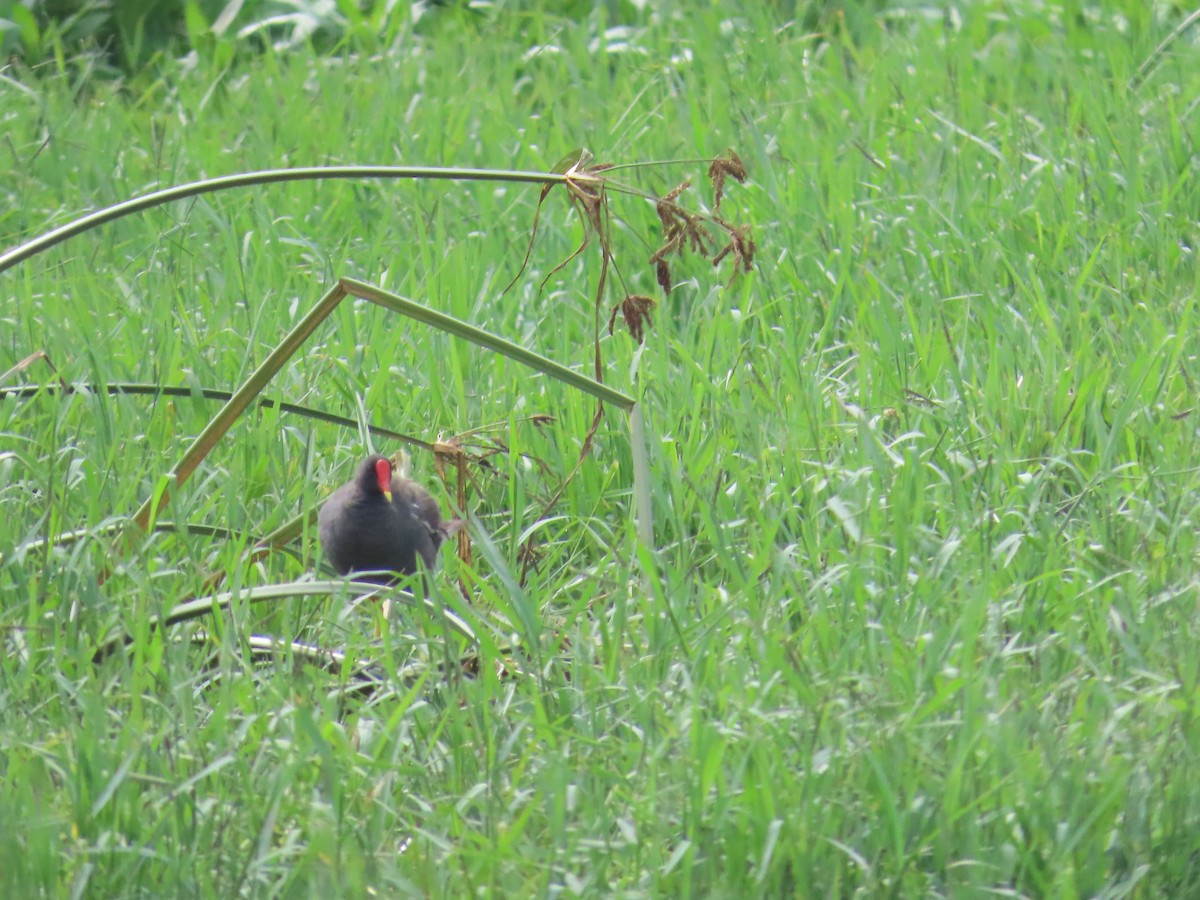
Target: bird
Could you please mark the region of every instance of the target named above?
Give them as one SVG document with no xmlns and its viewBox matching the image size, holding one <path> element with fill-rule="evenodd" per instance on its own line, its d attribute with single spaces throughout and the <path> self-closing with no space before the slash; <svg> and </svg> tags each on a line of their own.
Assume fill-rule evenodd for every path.
<svg viewBox="0 0 1200 900">
<path fill-rule="evenodd" d="M 436 500 L 424 488 L 412 481 L 395 475 L 392 462 L 382 455 L 371 455 L 360 464 L 354 478 L 334 491 L 318 511 L 318 533 L 325 557 L 340 575 L 355 574 L 357 579 L 383 585 L 393 584 L 401 577 L 418 573 L 418 557 L 425 572 L 432 572 L 436 567 L 437 553 L 443 542 L 457 532 L 464 524 L 459 518 L 444 522 Z"/>
</svg>

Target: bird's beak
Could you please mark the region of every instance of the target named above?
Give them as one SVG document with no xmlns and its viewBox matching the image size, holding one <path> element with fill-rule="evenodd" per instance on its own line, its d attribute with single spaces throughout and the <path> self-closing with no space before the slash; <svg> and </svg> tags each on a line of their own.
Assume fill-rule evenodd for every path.
<svg viewBox="0 0 1200 900">
<path fill-rule="evenodd" d="M 378 487 L 389 503 L 392 501 L 392 494 L 390 490 L 392 475 L 392 465 L 390 461 L 381 458 L 375 462 L 375 469 Z"/>
</svg>

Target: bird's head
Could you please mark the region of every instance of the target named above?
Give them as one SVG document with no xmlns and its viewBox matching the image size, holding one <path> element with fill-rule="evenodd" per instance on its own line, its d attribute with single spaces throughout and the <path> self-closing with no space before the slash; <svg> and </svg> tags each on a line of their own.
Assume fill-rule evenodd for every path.
<svg viewBox="0 0 1200 900">
<path fill-rule="evenodd" d="M 368 494 L 382 494 L 390 503 L 392 499 L 391 486 L 393 470 L 392 463 L 385 457 L 381 455 L 373 455 L 364 461 L 360 470 L 358 482 L 361 490 Z"/>
</svg>

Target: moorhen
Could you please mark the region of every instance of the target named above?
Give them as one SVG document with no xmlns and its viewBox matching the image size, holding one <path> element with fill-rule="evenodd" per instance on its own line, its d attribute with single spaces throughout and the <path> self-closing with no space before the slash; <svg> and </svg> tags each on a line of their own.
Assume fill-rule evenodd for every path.
<svg viewBox="0 0 1200 900">
<path fill-rule="evenodd" d="M 361 464 L 354 479 L 334 491 L 321 507 L 318 514 L 319 538 L 326 557 L 337 572 L 343 574 L 363 572 L 359 579 L 379 584 L 391 584 L 400 576 L 416 574 L 419 555 L 427 572 L 436 567 L 438 549 L 445 540 L 459 530 L 463 523 L 458 519 L 443 523 L 437 503 L 426 490 L 412 481 L 394 476 L 392 463 L 383 455 L 372 455 Z"/>
</svg>

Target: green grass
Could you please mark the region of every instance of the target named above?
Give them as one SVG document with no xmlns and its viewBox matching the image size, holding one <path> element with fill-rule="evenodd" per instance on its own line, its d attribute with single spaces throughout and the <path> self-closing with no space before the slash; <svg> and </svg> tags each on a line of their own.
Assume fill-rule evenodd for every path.
<svg viewBox="0 0 1200 900">
<path fill-rule="evenodd" d="M 537 517 L 576 460 L 595 407 L 572 389 L 369 304 L 346 302 L 272 385 L 272 396 L 432 439 L 495 422 L 511 451 L 478 473 L 472 567 L 445 553 L 437 590 L 470 619 L 522 637 L 524 678 L 501 677 L 507 657 L 489 632 L 478 651 L 425 607 L 405 607 L 382 657 L 371 649 L 372 616 L 336 597 L 234 605 L 207 625 L 221 640 L 215 657 L 145 627 L 225 565 L 231 590 L 297 579 L 317 566 L 315 534 L 255 567 L 237 563 L 249 542 L 317 504 L 366 451 L 359 433 L 268 409 L 248 413 L 171 501 L 164 518 L 233 529 L 233 541 L 174 532 L 147 536 L 119 563 L 102 528 L 138 508 L 217 409 L 210 400 L 83 394 L 0 401 L 0 894 L 7 896 L 458 896 L 1187 897 L 1200 891 L 1197 365 L 1195 336 L 1200 58 L 1185 34 L 1135 91 L 1127 84 L 1182 13 L 1133 1 L 1092 6 L 981 2 L 946 15 L 855 6 L 819 19 L 828 37 L 722 3 L 637 17 L 605 47 L 605 20 L 449 13 L 383 56 L 266 55 L 224 68 L 175 66 L 133 88 L 12 72 L 0 81 L 0 245 L 14 245 L 96 207 L 197 178 L 289 165 L 370 164 L 546 169 L 579 144 L 612 162 L 705 157 L 736 148 L 752 180 L 727 192 L 725 215 L 755 224 L 757 271 L 735 283 L 700 260 L 681 265 L 642 350 L 622 331 L 603 339 L 607 382 L 645 402 L 656 525 L 654 548 L 638 549 L 632 517 L 632 464 L 625 416 L 612 409 L 549 521 Z M 464 319 L 588 373 L 598 257 L 588 253 L 537 287 L 583 236 L 561 196 L 551 195 L 528 272 L 502 297 L 524 253 L 538 188 L 484 183 L 297 183 L 202 197 L 109 224 L 0 274 L 0 371 L 42 348 L 68 381 L 236 387 L 339 276 L 358 278 Z M 338 697 L 345 675 L 249 662 L 248 635 L 269 632 L 375 658 L 389 673 L 420 672 L 372 702 Z M 659 235 L 652 204 L 614 196 L 617 261 L 634 292 L 659 295 L 647 259 Z M 701 164 L 638 170 L 639 185 L 662 193 L 689 176 L 706 197 Z M 134 636 L 128 651 L 94 664 L 93 650 L 119 624 Z M 521 537 L 536 527 L 541 561 L 519 588 Z M 448 677 L 442 664 L 479 652 L 479 678 Z M 78 528 L 93 536 L 49 551 L 30 542 Z M 537 412 L 556 416 L 546 429 L 510 423 Z M 417 477 L 436 485 L 432 458 L 415 456 Z M 455 598 L 457 577 L 471 585 L 472 608 Z M 12 380 L 52 382 L 36 365 Z"/>
</svg>

